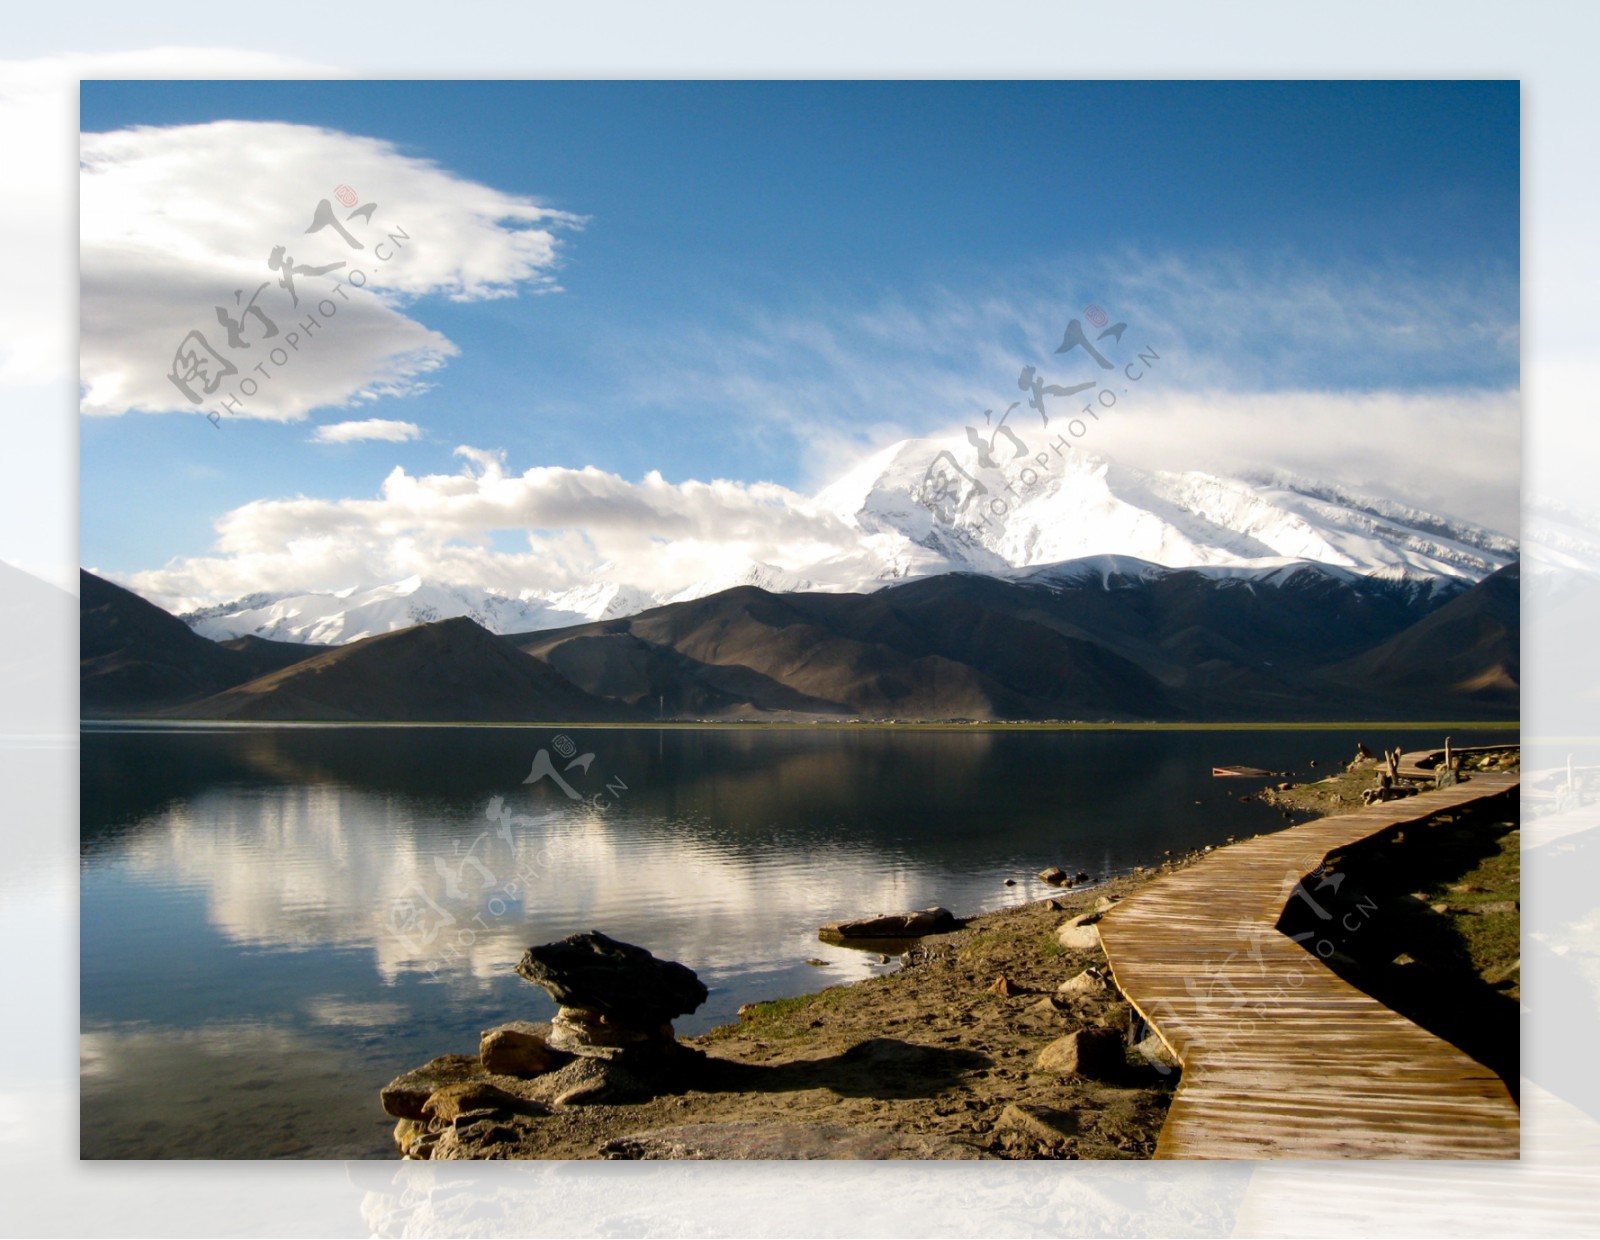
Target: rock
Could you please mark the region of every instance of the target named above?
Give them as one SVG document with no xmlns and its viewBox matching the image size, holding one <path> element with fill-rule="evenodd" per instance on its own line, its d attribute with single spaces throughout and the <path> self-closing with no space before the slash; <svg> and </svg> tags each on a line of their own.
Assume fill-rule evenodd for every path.
<svg viewBox="0 0 1600 1240">
<path fill-rule="evenodd" d="M 1281 791 L 1289 791 L 1293 789 L 1294 785 L 1290 782 L 1281 782 L 1275 785 L 1276 790 Z"/>
<path fill-rule="evenodd" d="M 927 909 L 897 914 L 884 914 L 823 925 L 819 932 L 823 937 L 840 938 L 908 938 L 943 932 L 954 928 L 956 919 L 948 910 L 936 906 Z"/>
<path fill-rule="evenodd" d="M 819 958 L 810 958 L 805 962 L 808 966 L 819 967 L 826 967 L 829 962 Z"/>
<path fill-rule="evenodd" d="M 1094 1077 L 1113 1075 L 1125 1067 L 1122 1036 L 1115 1030 L 1103 1027 L 1084 1028 L 1055 1040 L 1041 1051 L 1036 1062 L 1040 1070 Z"/>
<path fill-rule="evenodd" d="M 694 1011 L 707 997 L 707 990 L 692 970 L 679 963 L 659 960 L 643 948 L 613 940 L 597 931 L 528 949 L 516 969 L 519 975 L 545 989 L 560 1004 L 546 1040 L 550 1048 L 568 1055 L 609 1060 L 625 1057 L 637 1063 L 665 1061 L 677 1055 L 680 1049 L 673 1033 L 671 1018 Z"/>
<path fill-rule="evenodd" d="M 1085 883 L 1093 881 L 1087 872 L 1080 871 L 1073 876 L 1075 883 Z"/>
<path fill-rule="evenodd" d="M 1051 995 L 1040 999 L 1037 1003 L 1029 1006 L 1028 1011 L 1047 1017 L 1054 1017 L 1061 1016 L 1070 1009 L 1070 1004 L 1056 995 Z"/>
<path fill-rule="evenodd" d="M 1108 987 L 1104 974 L 1099 969 L 1089 968 L 1070 979 L 1061 983 L 1057 988 L 1057 993 L 1066 995 L 1079 994 L 1092 994 L 1104 992 Z"/>
<path fill-rule="evenodd" d="M 643 1101 L 649 1099 L 654 1092 L 649 1085 L 619 1060 L 607 1060 L 579 1056 L 563 1067 L 529 1082 L 528 1091 L 532 1098 L 556 1106 L 594 1105 Z"/>
<path fill-rule="evenodd" d="M 515 969 L 519 976 L 545 989 L 563 1007 L 599 1012 L 623 1024 L 650 1028 L 671 1022 L 676 1016 L 690 1014 L 706 1001 L 709 993 L 692 970 L 677 962 L 659 960 L 644 948 L 616 941 L 599 932 L 589 932 L 528 949 Z"/>
<path fill-rule="evenodd" d="M 1008 878 L 1004 881 L 1004 885 L 1008 887 L 1013 887 L 1017 885 L 1017 880 Z"/>
<path fill-rule="evenodd" d="M 650 1028 L 624 1023 L 599 1012 L 563 1006 L 559 1008 L 551 1024 L 549 1046 L 568 1055 L 588 1055 L 601 1058 L 611 1058 L 624 1050 L 663 1047 L 674 1042 L 672 1026 L 665 1022 Z"/>
<path fill-rule="evenodd" d="M 997 977 L 988 989 L 992 992 L 1003 997 L 1012 997 L 1028 992 L 1019 987 L 1005 975 L 1001 974 Z"/>
<path fill-rule="evenodd" d="M 520 1077 L 536 1076 L 560 1066 L 570 1057 L 552 1048 L 547 1041 L 551 1027 L 517 1020 L 483 1032 L 480 1036 L 479 1060 L 487 1072 Z"/>
<path fill-rule="evenodd" d="M 1152 1033 L 1134 1045 L 1133 1050 L 1148 1063 L 1158 1067 L 1175 1068 L 1180 1066 L 1177 1058 L 1157 1034 Z"/>
<path fill-rule="evenodd" d="M 468 1081 L 445 1086 L 436 1091 L 424 1105 L 422 1118 L 435 1131 L 448 1124 L 454 1124 L 459 1120 L 519 1114 L 528 1115 L 549 1114 L 548 1108 L 537 1101 L 522 1097 L 486 1081 Z"/>
<path fill-rule="evenodd" d="M 1061 946 L 1070 950 L 1095 950 L 1101 947 L 1099 934 L 1096 925 L 1102 914 L 1098 912 L 1091 912 L 1074 917 L 1065 922 L 1058 928 L 1056 936 L 1058 942 Z"/>
<path fill-rule="evenodd" d="M 748 1121 L 679 1125 L 613 1138 L 599 1147 L 601 1157 L 617 1160 L 816 1160 L 853 1159 L 977 1160 L 989 1156 L 964 1142 L 948 1138 L 834 1125 Z"/>
<path fill-rule="evenodd" d="M 432 1145 L 438 1134 L 430 1134 L 425 1124 L 419 1119 L 402 1118 L 398 1120 L 393 1132 L 393 1138 L 398 1152 L 405 1158 L 418 1158 L 425 1159 L 430 1155 L 426 1147 Z"/>
<path fill-rule="evenodd" d="M 1058 866 L 1051 866 L 1039 872 L 1037 877 L 1048 884 L 1055 885 L 1061 885 L 1068 880 L 1068 874 Z"/>
<path fill-rule="evenodd" d="M 444 1055 L 395 1079 L 381 1090 L 381 1104 L 387 1113 L 397 1118 L 421 1120 L 425 1103 L 438 1090 L 450 1085 L 482 1078 L 487 1075 L 478 1057 L 474 1055 Z"/>
<path fill-rule="evenodd" d="M 1079 1132 L 1079 1120 L 1074 1112 L 1034 1105 L 1013 1103 L 1006 1105 L 995 1122 L 995 1129 L 1020 1132 L 1045 1145 L 1058 1145 Z"/>
</svg>

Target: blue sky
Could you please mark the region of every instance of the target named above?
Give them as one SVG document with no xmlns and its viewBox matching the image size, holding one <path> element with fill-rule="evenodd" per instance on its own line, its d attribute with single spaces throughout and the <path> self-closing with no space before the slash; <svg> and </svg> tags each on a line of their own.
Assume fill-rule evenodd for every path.
<svg viewBox="0 0 1600 1240">
<path fill-rule="evenodd" d="M 1327 435 L 1348 434 L 1351 460 L 1377 432 L 1336 426 L 1355 398 L 1514 393 L 1518 386 L 1519 94 L 1517 83 L 705 83 L 698 82 L 84 82 L 80 126 L 86 134 L 235 120 L 312 127 L 389 143 L 396 155 L 435 163 L 458 180 L 583 218 L 552 226 L 557 292 L 510 280 L 512 295 L 461 301 L 426 289 L 393 303 L 457 350 L 398 396 L 309 410 L 303 421 L 230 420 L 218 431 L 193 414 L 138 412 L 82 419 L 82 561 L 124 576 L 212 551 L 215 521 L 259 500 L 368 498 L 396 466 L 415 478 L 461 470 L 457 446 L 505 453 L 506 469 L 595 467 L 636 484 L 656 469 L 672 484 L 725 479 L 812 491 L 861 454 L 896 439 L 944 430 L 1009 392 L 1019 359 L 1048 361 L 1067 321 L 1095 301 L 1171 353 L 1176 384 L 1205 395 L 1277 392 L 1326 399 Z M 411 442 L 310 443 L 316 425 L 377 418 L 415 425 Z M 226 213 L 263 187 L 195 169 L 192 188 Z M 279 154 L 285 180 L 306 171 L 305 207 L 333 189 L 290 144 Z M 1305 427 L 1235 427 L 1239 444 L 1268 443 Z M 496 550 L 523 543 L 519 530 L 475 534 Z M 405 198 L 380 202 L 380 222 L 407 219 Z M 1483 491 L 1477 476 L 1462 480 L 1460 511 Z M 129 141 L 126 167 L 149 155 L 149 143 Z"/>
</svg>

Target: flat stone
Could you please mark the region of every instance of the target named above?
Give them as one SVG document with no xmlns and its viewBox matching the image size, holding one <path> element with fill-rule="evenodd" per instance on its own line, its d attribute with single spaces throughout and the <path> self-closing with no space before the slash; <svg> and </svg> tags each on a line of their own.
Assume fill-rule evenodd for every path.
<svg viewBox="0 0 1600 1240">
<path fill-rule="evenodd" d="M 394 1079 L 381 1092 L 381 1101 L 385 1112 L 397 1118 L 422 1120 L 424 1106 L 433 1093 L 446 1086 L 482 1078 L 488 1075 L 476 1055 L 444 1055 Z"/>
<path fill-rule="evenodd" d="M 423 1119 L 436 1128 L 466 1118 L 482 1118 L 498 1115 L 523 1114 L 548 1114 L 548 1108 L 541 1103 L 510 1092 L 488 1081 L 466 1081 L 442 1087 L 429 1097 L 423 1108 Z"/>
<path fill-rule="evenodd" d="M 644 948 L 614 940 L 597 931 L 573 935 L 557 942 L 528 948 L 516 969 L 518 975 L 545 989 L 562 1006 L 602 1013 L 624 1025 L 655 1027 L 692 1012 L 705 1002 L 709 993 L 692 970 L 678 962 L 659 960 Z"/>
<path fill-rule="evenodd" d="M 480 1037 L 479 1059 L 487 1072 L 522 1077 L 536 1076 L 560 1066 L 567 1061 L 568 1056 L 551 1048 L 549 1044 L 550 1026 L 517 1020 L 483 1032 Z"/>
<path fill-rule="evenodd" d="M 563 1054 L 611 1058 L 627 1050 L 673 1045 L 674 1037 L 670 1023 L 664 1022 L 648 1029 L 611 1019 L 603 1013 L 561 1006 L 552 1022 L 548 1045 Z"/>
<path fill-rule="evenodd" d="M 1056 1040 L 1043 1049 L 1037 1059 L 1037 1065 L 1040 1070 L 1094 1077 L 1112 1075 L 1125 1067 L 1122 1035 L 1115 1030 L 1102 1027 L 1080 1029 Z"/>
<path fill-rule="evenodd" d="M 823 937 L 840 938 L 908 938 L 943 932 L 955 928 L 955 917 L 947 910 L 936 906 L 927 909 L 901 913 L 885 914 L 831 923 L 822 926 L 819 932 Z"/>
<path fill-rule="evenodd" d="M 1006 1104 L 995 1124 L 995 1129 L 1008 1129 L 1020 1132 L 1046 1145 L 1058 1145 L 1079 1132 L 1079 1120 L 1074 1112 L 1027 1104 Z"/>
<path fill-rule="evenodd" d="M 894 1159 L 939 1160 L 978 1160 L 990 1156 L 963 1142 L 947 1138 L 840 1126 L 750 1121 L 678 1125 L 619 1137 L 605 1142 L 599 1151 L 603 1157 L 616 1160 L 871 1160 Z"/>
<path fill-rule="evenodd" d="M 645 1101 L 654 1093 L 642 1079 L 616 1061 L 590 1057 L 575 1058 L 563 1067 L 529 1082 L 528 1091 L 531 1097 L 555 1106 L 574 1106 Z"/>
</svg>

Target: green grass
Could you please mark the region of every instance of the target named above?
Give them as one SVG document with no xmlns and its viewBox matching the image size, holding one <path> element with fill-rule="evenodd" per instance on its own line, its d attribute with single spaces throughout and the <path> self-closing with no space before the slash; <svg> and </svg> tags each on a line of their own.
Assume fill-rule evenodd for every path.
<svg viewBox="0 0 1600 1240">
<path fill-rule="evenodd" d="M 790 1038 L 802 1036 L 809 1031 L 811 1023 L 823 1014 L 840 1006 L 847 998 L 847 988 L 839 985 L 813 994 L 789 997 L 756 1003 L 735 1023 L 718 1027 L 709 1034 L 715 1039 L 739 1036 L 753 1036 L 777 1038 Z"/>
</svg>

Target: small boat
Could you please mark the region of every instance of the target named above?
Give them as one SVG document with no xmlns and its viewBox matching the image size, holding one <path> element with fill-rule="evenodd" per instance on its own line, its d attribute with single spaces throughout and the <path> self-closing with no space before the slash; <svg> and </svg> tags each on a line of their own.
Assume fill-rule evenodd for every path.
<svg viewBox="0 0 1600 1240">
<path fill-rule="evenodd" d="M 1280 773 L 1251 767 L 1235 765 L 1228 766 L 1214 766 L 1212 771 L 1213 777 L 1271 777 Z"/>
</svg>

